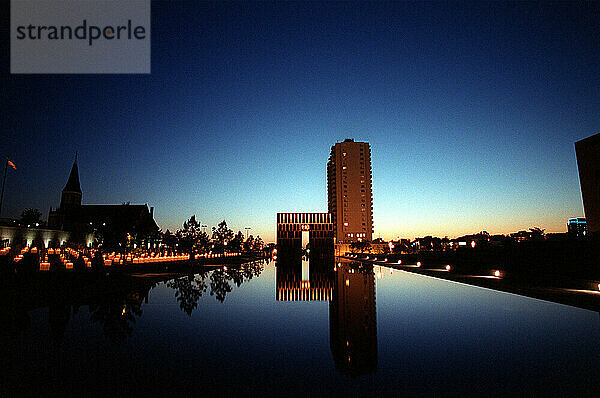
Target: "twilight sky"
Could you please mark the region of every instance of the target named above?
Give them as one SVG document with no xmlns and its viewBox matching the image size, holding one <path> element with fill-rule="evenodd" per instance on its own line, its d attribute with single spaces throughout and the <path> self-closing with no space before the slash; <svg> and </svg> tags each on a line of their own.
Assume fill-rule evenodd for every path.
<svg viewBox="0 0 600 398">
<path fill-rule="evenodd" d="M 77 150 L 84 203 L 147 203 L 155 208 L 155 217 L 161 229 L 177 229 L 192 214 L 211 227 L 224 218 L 235 231 L 248 226 L 267 241 L 275 239 L 275 213 L 281 211 L 327 211 L 326 165 L 331 145 L 346 138 L 370 142 L 372 151 L 374 220 L 375 237 L 455 236 L 486 230 L 492 233 L 506 233 L 535 226 L 562 233 L 568 217 L 584 216 L 573 143 L 600 131 L 600 5 L 569 2 L 540 4 L 395 2 L 391 3 L 211 3 L 154 1 L 152 9 L 152 75 L 9 75 L 8 6 L 2 5 L 2 136 L 0 154 L 11 158 L 19 170 L 9 170 L 2 217 L 18 217 L 25 207 L 38 207 L 46 220 L 50 206 L 57 206 Z"/>
</svg>

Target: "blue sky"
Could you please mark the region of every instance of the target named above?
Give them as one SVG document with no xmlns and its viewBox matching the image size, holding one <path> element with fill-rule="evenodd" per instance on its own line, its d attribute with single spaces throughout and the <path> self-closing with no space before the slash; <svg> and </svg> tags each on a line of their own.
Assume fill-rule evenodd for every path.
<svg viewBox="0 0 600 398">
<path fill-rule="evenodd" d="M 7 58 L 0 81 L 6 94 L 0 151 L 15 162 L 19 170 L 9 172 L 2 215 L 18 217 L 23 207 L 39 207 L 46 219 L 49 206 L 56 206 L 77 150 L 84 203 L 147 203 L 155 207 L 156 220 L 163 229 L 177 229 L 192 213 L 209 226 L 225 218 L 236 231 L 248 226 L 268 241 L 274 239 L 276 211 L 326 211 L 326 163 L 331 145 L 348 137 L 372 143 L 374 234 L 386 238 L 432 235 L 453 236 L 486 230 L 492 233 L 505 233 L 537 226 L 553 232 L 565 231 L 566 218 L 583 215 L 573 143 L 600 131 L 599 8 L 594 4 L 451 3 L 419 2 L 367 3 L 205 3 L 191 2 L 154 2 L 152 10 L 152 75 L 10 75 Z"/>
</svg>

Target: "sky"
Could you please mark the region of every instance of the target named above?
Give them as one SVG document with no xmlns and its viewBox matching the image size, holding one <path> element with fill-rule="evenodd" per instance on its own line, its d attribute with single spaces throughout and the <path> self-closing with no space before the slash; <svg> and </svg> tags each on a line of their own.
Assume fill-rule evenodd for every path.
<svg viewBox="0 0 600 398">
<path fill-rule="evenodd" d="M 508 233 L 536 226 L 551 232 L 565 232 L 567 218 L 584 215 L 573 142 L 600 132 L 600 6 L 595 2 L 526 3 L 498 2 L 286 3 L 166 1 L 152 3 L 152 74 L 143 75 L 18 75 L 9 73 L 8 4 L 2 4 L 2 134 L 0 154 L 9 157 L 17 166 L 7 177 L 2 216 L 18 218 L 25 207 L 39 208 L 46 220 L 50 206 L 56 207 L 77 151 L 83 203 L 147 203 L 155 208 L 155 218 L 161 229 L 175 230 L 193 214 L 209 227 L 224 219 L 235 231 L 251 227 L 250 233 L 274 242 L 276 212 L 327 212 L 326 164 L 331 146 L 347 138 L 370 142 L 372 152 L 374 237 L 458 236 L 475 232 Z"/>
</svg>

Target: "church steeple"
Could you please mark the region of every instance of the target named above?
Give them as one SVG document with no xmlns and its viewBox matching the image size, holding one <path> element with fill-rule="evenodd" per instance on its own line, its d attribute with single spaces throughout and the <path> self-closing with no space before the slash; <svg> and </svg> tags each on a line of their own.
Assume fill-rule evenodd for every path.
<svg viewBox="0 0 600 398">
<path fill-rule="evenodd" d="M 81 194 L 81 191 L 79 179 L 77 159 L 77 153 L 70 173 L 69 178 L 62 192 L 77 192 Z"/>
<path fill-rule="evenodd" d="M 77 158 L 77 153 L 67 182 L 62 192 L 61 205 L 59 206 L 63 209 L 66 207 L 80 206 L 81 202 L 82 192 L 80 186 L 78 169 Z"/>
</svg>

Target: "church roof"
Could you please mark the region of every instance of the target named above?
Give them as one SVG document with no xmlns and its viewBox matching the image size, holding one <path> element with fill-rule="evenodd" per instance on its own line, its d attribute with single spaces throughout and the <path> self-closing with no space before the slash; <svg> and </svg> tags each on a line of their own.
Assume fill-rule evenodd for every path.
<svg viewBox="0 0 600 398">
<path fill-rule="evenodd" d="M 81 221 L 87 224 L 91 222 L 95 226 L 99 226 L 104 224 L 114 230 L 127 230 L 148 231 L 157 230 L 158 227 L 148 209 L 147 205 L 138 205 L 124 204 L 122 205 L 83 205 L 81 208 Z"/>
<path fill-rule="evenodd" d="M 76 157 L 69 176 L 69 178 L 63 190 L 63 192 L 67 191 L 68 192 L 76 192 L 81 193 L 78 170 L 77 159 Z"/>
</svg>

